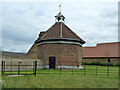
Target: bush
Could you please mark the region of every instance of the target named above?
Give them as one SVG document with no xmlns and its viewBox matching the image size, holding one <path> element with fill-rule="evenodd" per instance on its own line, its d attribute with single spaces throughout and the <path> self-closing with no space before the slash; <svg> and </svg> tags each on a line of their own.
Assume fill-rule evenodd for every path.
<svg viewBox="0 0 120 90">
<path fill-rule="evenodd" d="M 109 66 L 107 65 L 111 66 L 115 66 L 114 65 L 113 63 L 101 63 L 101 66 Z"/>
<path fill-rule="evenodd" d="M 84 61 L 82 61 L 82 65 L 86 64 L 86 62 Z"/>
<path fill-rule="evenodd" d="M 120 67 L 120 64 L 116 64 L 114 65 Z"/>
<path fill-rule="evenodd" d="M 101 63 L 101 66 L 107 66 L 107 63 Z"/>
<path fill-rule="evenodd" d="M 83 60 L 82 65 L 92 65 L 92 62 L 86 62 L 84 61 Z"/>
<path fill-rule="evenodd" d="M 86 65 L 92 65 L 92 62 L 86 62 Z"/>
<path fill-rule="evenodd" d="M 92 62 L 92 65 L 100 65 L 102 63 L 98 60 L 94 62 Z"/>
<path fill-rule="evenodd" d="M 113 64 L 113 66 L 119 66 L 119 64 Z"/>
<path fill-rule="evenodd" d="M 109 66 L 113 66 L 113 63 L 109 63 Z"/>
<path fill-rule="evenodd" d="M 87 62 L 83 61 L 82 64 L 82 65 L 86 64 L 84 65 L 97 65 L 106 66 L 110 65 L 108 66 L 120 66 L 118 64 L 108 63 L 101 63 L 98 59 L 97 61 L 91 62 Z"/>
</svg>

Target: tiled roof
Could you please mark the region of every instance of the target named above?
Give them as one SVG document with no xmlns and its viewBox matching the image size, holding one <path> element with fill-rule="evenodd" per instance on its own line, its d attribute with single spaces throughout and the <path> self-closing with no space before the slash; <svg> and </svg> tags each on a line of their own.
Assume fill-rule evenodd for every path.
<svg viewBox="0 0 120 90">
<path fill-rule="evenodd" d="M 51 27 L 50 27 L 42 37 L 37 39 L 36 41 L 38 41 L 44 39 L 61 39 L 61 33 L 62 35 L 62 39 L 68 39 L 79 40 L 83 42 L 84 43 L 86 42 L 83 40 L 76 34 L 68 27 L 63 23 L 59 22 L 57 22 Z M 61 26 L 61 24 L 62 24 L 62 25 Z M 61 27 L 62 27 L 62 28 L 61 29 Z M 62 30 L 62 31 L 61 32 L 61 30 Z"/>
</svg>

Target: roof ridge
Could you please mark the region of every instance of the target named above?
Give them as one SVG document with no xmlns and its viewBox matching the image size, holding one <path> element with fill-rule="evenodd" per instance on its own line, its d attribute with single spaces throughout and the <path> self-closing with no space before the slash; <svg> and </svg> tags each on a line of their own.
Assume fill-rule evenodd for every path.
<svg viewBox="0 0 120 90">
<path fill-rule="evenodd" d="M 113 44 L 120 43 L 120 42 L 107 42 L 105 43 L 97 43 L 97 45 L 108 44 Z"/>
</svg>

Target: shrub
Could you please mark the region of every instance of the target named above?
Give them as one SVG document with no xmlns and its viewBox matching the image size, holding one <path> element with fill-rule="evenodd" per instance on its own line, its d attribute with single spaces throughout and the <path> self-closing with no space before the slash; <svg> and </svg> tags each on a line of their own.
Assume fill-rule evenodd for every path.
<svg viewBox="0 0 120 90">
<path fill-rule="evenodd" d="M 102 63 L 98 60 L 94 62 L 92 62 L 92 65 L 100 65 Z"/>
<path fill-rule="evenodd" d="M 113 64 L 113 66 L 119 66 L 119 64 Z"/>
<path fill-rule="evenodd" d="M 84 61 L 83 60 L 82 65 L 92 65 L 92 62 L 86 62 Z"/>
<path fill-rule="evenodd" d="M 82 61 L 82 65 L 86 64 L 86 62 L 84 61 Z"/>
<path fill-rule="evenodd" d="M 113 66 L 113 63 L 109 63 L 108 62 L 109 66 Z"/>
<path fill-rule="evenodd" d="M 92 65 L 92 62 L 86 62 L 86 65 Z"/>
<path fill-rule="evenodd" d="M 107 66 L 107 63 L 101 63 L 101 66 Z"/>
<path fill-rule="evenodd" d="M 85 65 L 83 64 L 88 65 L 97 65 L 106 66 L 110 65 L 108 66 L 120 66 L 118 64 L 108 63 L 101 63 L 98 59 L 97 61 L 91 62 L 87 62 L 83 61 L 82 64 Z"/>
</svg>

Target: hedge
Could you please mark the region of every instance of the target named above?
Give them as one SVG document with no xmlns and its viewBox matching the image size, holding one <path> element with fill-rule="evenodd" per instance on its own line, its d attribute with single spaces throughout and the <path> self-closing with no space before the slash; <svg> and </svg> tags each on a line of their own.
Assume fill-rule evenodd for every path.
<svg viewBox="0 0 120 90">
<path fill-rule="evenodd" d="M 97 65 L 106 66 L 110 65 L 108 66 L 119 66 L 119 64 L 107 63 L 101 63 L 98 59 L 97 61 L 91 62 L 87 62 L 83 61 L 82 64 L 83 65 Z"/>
</svg>

